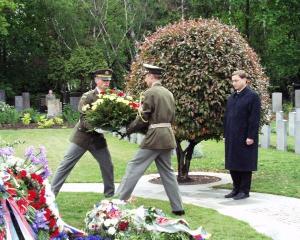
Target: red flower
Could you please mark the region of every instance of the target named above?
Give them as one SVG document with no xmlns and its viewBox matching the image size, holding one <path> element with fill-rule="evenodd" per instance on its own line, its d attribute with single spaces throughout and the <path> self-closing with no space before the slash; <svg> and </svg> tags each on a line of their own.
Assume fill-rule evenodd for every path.
<svg viewBox="0 0 300 240">
<path fill-rule="evenodd" d="M 29 204 L 26 199 L 22 198 L 20 200 L 16 201 L 18 207 L 22 215 L 23 213 L 23 215 L 27 212 L 27 208 Z"/>
<path fill-rule="evenodd" d="M 49 221 L 52 215 L 52 213 L 50 209 L 48 208 L 46 208 L 45 213 L 44 215 L 47 221 Z"/>
<path fill-rule="evenodd" d="M 120 97 L 124 97 L 125 95 L 125 93 L 121 92 L 119 92 L 118 95 Z"/>
<path fill-rule="evenodd" d="M 50 236 L 51 239 L 57 237 L 59 234 L 59 230 L 57 227 L 52 233 Z"/>
<path fill-rule="evenodd" d="M 53 218 L 52 217 L 49 221 L 49 226 L 50 228 L 54 228 L 56 225 L 56 220 Z"/>
<path fill-rule="evenodd" d="M 42 177 L 34 173 L 32 173 L 31 176 L 32 179 L 36 181 L 40 184 L 44 183 L 43 182 L 43 181 Z"/>
<path fill-rule="evenodd" d="M 27 199 L 30 201 L 34 201 L 37 195 L 36 191 L 34 190 L 28 190 L 28 195 Z"/>
<path fill-rule="evenodd" d="M 121 231 L 126 231 L 128 227 L 129 223 L 127 221 L 125 222 L 126 221 L 121 221 L 118 225 L 118 229 Z"/>
<path fill-rule="evenodd" d="M 17 178 L 21 179 L 26 177 L 27 175 L 27 174 L 26 170 L 21 170 L 17 176 Z"/>
</svg>

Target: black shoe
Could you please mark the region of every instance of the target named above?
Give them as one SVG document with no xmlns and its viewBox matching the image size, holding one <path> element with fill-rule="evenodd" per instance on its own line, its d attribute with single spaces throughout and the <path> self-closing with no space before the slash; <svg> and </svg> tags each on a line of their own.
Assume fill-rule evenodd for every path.
<svg viewBox="0 0 300 240">
<path fill-rule="evenodd" d="M 224 197 L 227 198 L 231 198 L 235 197 L 238 193 L 238 191 L 232 190 L 230 193 L 225 195 Z"/>
<path fill-rule="evenodd" d="M 110 198 L 114 196 L 114 193 L 110 194 L 104 194 L 105 198 Z"/>
<path fill-rule="evenodd" d="M 239 200 L 244 199 L 249 197 L 249 194 L 242 192 L 238 193 L 235 197 L 232 198 L 235 200 Z"/>
<path fill-rule="evenodd" d="M 180 216 L 185 215 L 185 211 L 184 210 L 180 210 L 178 211 L 172 211 L 173 214 Z"/>
</svg>

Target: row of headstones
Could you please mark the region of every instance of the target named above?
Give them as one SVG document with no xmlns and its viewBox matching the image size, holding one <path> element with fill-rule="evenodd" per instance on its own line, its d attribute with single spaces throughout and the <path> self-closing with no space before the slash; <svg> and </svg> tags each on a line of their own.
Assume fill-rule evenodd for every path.
<svg viewBox="0 0 300 240">
<path fill-rule="evenodd" d="M 276 116 L 276 147 L 278 150 L 287 151 L 287 136 L 295 136 L 295 141 L 294 145 L 296 154 L 300 154 L 300 90 L 295 90 L 295 111 L 289 113 L 288 120 L 284 120 L 284 114 L 282 110 L 282 93 L 277 92 L 272 94 L 272 109 Z M 262 128 L 261 133 L 260 140 L 262 148 L 269 148 L 270 146 L 271 127 L 265 124 Z"/>
<path fill-rule="evenodd" d="M 46 104 L 44 97 L 42 102 L 41 100 L 41 105 L 45 104 L 47 105 L 47 117 L 54 117 L 58 116 L 62 114 L 62 104 L 59 99 L 53 98 L 55 99 L 48 100 Z M 30 108 L 30 96 L 29 92 L 24 92 L 19 96 L 15 96 L 15 107 L 17 111 L 22 111 L 26 109 Z M 71 108 L 75 111 L 77 111 L 80 98 L 81 97 L 70 97 L 70 102 Z M 0 90 L 0 101 L 2 102 L 6 102 L 6 97 L 5 92 L 4 90 Z"/>
</svg>

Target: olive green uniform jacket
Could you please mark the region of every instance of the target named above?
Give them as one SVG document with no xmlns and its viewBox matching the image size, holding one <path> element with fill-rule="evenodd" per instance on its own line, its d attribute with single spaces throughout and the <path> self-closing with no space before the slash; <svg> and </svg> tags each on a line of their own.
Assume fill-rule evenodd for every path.
<svg viewBox="0 0 300 240">
<path fill-rule="evenodd" d="M 106 139 L 104 137 L 102 133 L 98 133 L 94 131 L 89 131 L 89 127 L 85 120 L 84 119 L 84 113 L 82 109 L 83 105 L 90 104 L 94 102 L 98 99 L 98 92 L 96 87 L 95 89 L 88 92 L 84 93 L 80 100 L 79 104 L 78 109 L 80 113 L 80 118 L 78 122 L 74 128 L 73 134 L 71 136 L 70 141 L 76 144 L 85 149 L 91 148 L 96 148 L 100 149 L 106 147 L 107 147 Z"/>
<path fill-rule="evenodd" d="M 139 109 L 139 113 L 136 119 L 131 123 L 127 129 L 127 134 L 130 134 L 134 132 L 146 131 L 145 137 L 140 147 L 144 149 L 173 149 L 176 147 L 176 143 L 174 135 L 172 128 L 164 127 L 155 128 L 147 129 L 151 124 L 166 123 L 174 123 L 175 119 L 175 102 L 172 94 L 169 90 L 162 86 L 160 82 L 155 82 L 152 87 L 145 91 L 143 95 L 144 97 L 141 109 Z"/>
</svg>

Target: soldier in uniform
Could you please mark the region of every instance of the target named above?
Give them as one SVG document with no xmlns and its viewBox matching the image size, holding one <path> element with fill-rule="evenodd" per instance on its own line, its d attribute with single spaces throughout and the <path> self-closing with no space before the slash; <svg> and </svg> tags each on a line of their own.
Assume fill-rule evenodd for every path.
<svg viewBox="0 0 300 240">
<path fill-rule="evenodd" d="M 171 125 L 175 120 L 175 102 L 172 93 L 164 87 L 162 85 L 160 81 L 162 70 L 161 68 L 147 64 L 143 65 L 147 72 L 145 81 L 149 88 L 148 90 L 144 92 L 144 99 L 137 118 L 127 127 L 126 135 L 129 135 L 134 132 L 143 131 L 146 129 L 146 134 L 138 152 L 132 160 L 128 163 L 125 176 L 123 178 L 117 191 L 117 194 L 121 200 L 128 200 L 130 197 L 138 181 L 149 166 L 154 160 L 157 167 L 166 192 L 171 204 L 172 212 L 177 215 L 181 215 L 185 214 L 176 178 L 171 165 L 171 158 L 172 152 L 176 145 L 174 134 Z"/>
<path fill-rule="evenodd" d="M 52 190 L 56 196 L 57 195 L 63 184 L 75 165 L 87 150 L 91 153 L 98 163 L 101 171 L 104 184 L 104 193 L 105 197 L 110 197 L 114 195 L 114 177 L 113 166 L 109 150 L 108 151 L 106 140 L 103 134 L 95 131 L 92 131 L 84 119 L 84 113 L 82 109 L 84 105 L 93 103 L 98 99 L 97 95 L 102 91 L 109 87 L 112 73 L 111 69 L 102 69 L 96 71 L 93 73 L 95 82 L 97 86 L 94 90 L 84 93 L 80 100 L 78 108 L 80 115 L 80 119 L 74 128 L 74 132 L 70 139 L 71 143 L 67 152 L 59 166 L 53 178 L 51 185 Z"/>
</svg>

